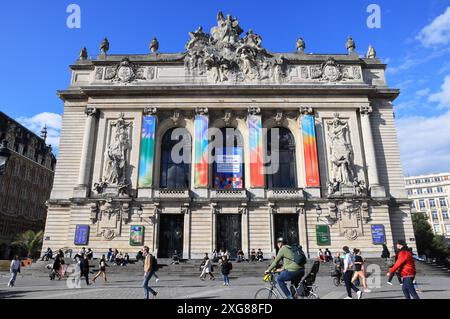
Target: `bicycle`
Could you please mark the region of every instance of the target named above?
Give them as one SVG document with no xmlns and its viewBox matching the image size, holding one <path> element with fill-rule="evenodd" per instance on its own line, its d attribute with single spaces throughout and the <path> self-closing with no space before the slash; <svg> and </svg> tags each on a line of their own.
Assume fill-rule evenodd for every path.
<svg viewBox="0 0 450 319">
<path fill-rule="evenodd" d="M 269 282 L 271 287 L 265 287 L 258 290 L 255 294 L 254 299 L 287 299 L 279 288 L 275 279 L 275 273 L 271 272 L 264 277 L 264 281 Z M 319 297 L 315 292 L 317 286 L 313 284 L 308 285 L 303 279 L 296 288 L 291 282 L 290 290 L 293 294 L 293 299 L 320 299 Z"/>
</svg>

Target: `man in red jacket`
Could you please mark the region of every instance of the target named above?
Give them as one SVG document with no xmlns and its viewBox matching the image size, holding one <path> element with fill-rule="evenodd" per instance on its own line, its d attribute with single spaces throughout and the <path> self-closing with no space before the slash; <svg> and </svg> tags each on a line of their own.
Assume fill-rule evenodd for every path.
<svg viewBox="0 0 450 319">
<path fill-rule="evenodd" d="M 399 251 L 398 258 L 396 262 L 388 272 L 387 276 L 389 276 L 398 270 L 403 281 L 402 289 L 406 299 L 420 299 L 415 290 L 413 283 L 416 274 L 415 263 L 413 257 L 411 253 L 408 249 L 406 242 L 403 240 L 398 240 L 396 244 Z"/>
</svg>

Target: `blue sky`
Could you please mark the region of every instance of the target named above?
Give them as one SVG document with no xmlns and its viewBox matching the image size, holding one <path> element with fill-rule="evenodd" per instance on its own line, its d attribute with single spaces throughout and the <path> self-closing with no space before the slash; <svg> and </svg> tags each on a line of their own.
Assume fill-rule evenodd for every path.
<svg viewBox="0 0 450 319">
<path fill-rule="evenodd" d="M 19 120 L 35 131 L 39 131 L 44 122 L 50 127 L 50 142 L 57 146 L 62 103 L 56 95 L 56 90 L 67 88 L 70 78 L 69 65 L 76 60 L 82 46 L 86 46 L 90 55 L 97 55 L 99 44 L 105 35 L 111 43 L 110 53 L 147 53 L 150 40 L 154 35 L 159 39 L 161 52 L 182 52 L 189 33 L 201 25 L 207 30 L 216 23 L 216 15 L 218 10 L 235 15 L 245 30 L 251 28 L 263 38 L 263 46 L 272 51 L 283 52 L 294 52 L 296 39 L 301 36 L 306 40 L 307 52 L 322 53 L 346 53 L 345 42 L 348 35 L 352 36 L 356 43 L 358 52 L 364 55 L 370 42 L 376 49 L 379 57 L 389 65 L 387 76 L 389 86 L 401 88 L 401 96 L 395 102 L 395 109 L 405 173 L 409 175 L 450 170 L 450 8 L 449 0 L 415 1 L 378 1 L 374 0 L 318 1 L 223 1 L 211 0 L 207 1 L 91 0 L 36 0 L 3 2 L 0 11 L 0 59 L 3 63 L 0 74 L 0 110 Z M 66 24 L 67 16 L 66 7 L 71 3 L 81 6 L 81 29 L 69 29 Z M 369 13 L 365 11 L 371 2 L 381 6 L 381 29 L 368 29 L 366 22 Z M 434 160 L 430 163 L 430 154 L 435 154 Z"/>
</svg>

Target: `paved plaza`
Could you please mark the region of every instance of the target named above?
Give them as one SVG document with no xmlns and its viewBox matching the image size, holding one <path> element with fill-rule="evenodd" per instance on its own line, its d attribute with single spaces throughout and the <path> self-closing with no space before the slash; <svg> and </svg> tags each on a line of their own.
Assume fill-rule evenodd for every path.
<svg viewBox="0 0 450 319">
<path fill-rule="evenodd" d="M 105 284 L 102 278 L 98 278 L 95 284 L 87 287 L 85 282 L 81 282 L 81 288 L 68 288 L 67 279 L 59 281 L 52 281 L 44 277 L 37 277 L 27 274 L 23 276 L 19 275 L 16 282 L 16 286 L 12 288 L 6 287 L 9 277 L 8 273 L 0 273 L 0 299 L 7 299 L 133 299 L 143 299 L 143 291 L 141 287 L 141 277 L 134 274 L 113 274 L 109 276 L 110 283 Z M 223 287 L 221 277 L 216 273 L 216 281 L 207 280 L 202 281 L 197 278 L 185 277 L 164 277 L 161 273 L 161 279 L 157 284 L 152 277 L 151 285 L 158 293 L 157 299 L 193 299 L 197 298 L 216 299 L 252 299 L 256 291 L 265 285 L 261 277 L 249 277 L 237 278 L 231 277 L 231 286 Z M 422 291 L 419 295 L 424 299 L 450 299 L 450 277 L 426 276 L 417 278 Z M 393 286 L 387 285 L 383 275 L 380 288 L 372 288 L 372 292 L 363 295 L 363 299 L 403 299 L 401 288 L 394 277 Z M 317 277 L 316 283 L 318 287 L 317 293 L 321 299 L 342 299 L 346 296 L 344 286 L 334 287 L 331 276 Z"/>
</svg>

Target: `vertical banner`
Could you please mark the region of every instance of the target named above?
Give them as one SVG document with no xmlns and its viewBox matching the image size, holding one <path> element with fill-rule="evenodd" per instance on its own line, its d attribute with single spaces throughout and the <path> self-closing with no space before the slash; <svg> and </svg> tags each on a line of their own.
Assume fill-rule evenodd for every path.
<svg viewBox="0 0 450 319">
<path fill-rule="evenodd" d="M 306 177 L 306 187 L 320 187 L 319 167 L 317 149 L 316 133 L 315 132 L 314 115 L 302 115 L 302 132 L 304 152 L 305 171 Z"/>
<path fill-rule="evenodd" d="M 208 133 L 209 121 L 208 116 L 204 115 L 197 115 L 195 118 L 195 167 L 194 184 L 196 188 L 208 187 Z"/>
<path fill-rule="evenodd" d="M 252 188 L 264 187 L 265 185 L 263 166 L 263 150 L 262 123 L 261 116 L 253 115 L 248 116 L 249 135 L 250 157 L 250 183 Z"/>
<path fill-rule="evenodd" d="M 140 151 L 139 174 L 139 188 L 149 188 L 153 186 L 153 174 L 155 146 L 156 119 L 156 115 L 143 116 L 142 128 L 141 145 Z"/>
</svg>

